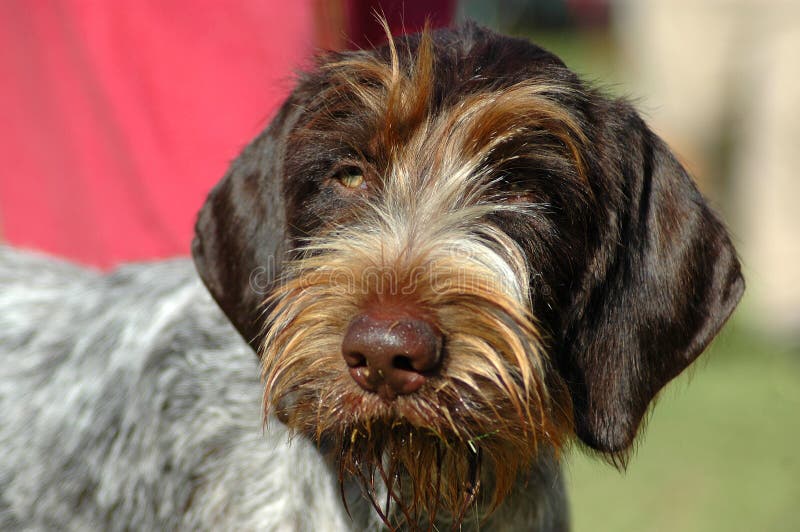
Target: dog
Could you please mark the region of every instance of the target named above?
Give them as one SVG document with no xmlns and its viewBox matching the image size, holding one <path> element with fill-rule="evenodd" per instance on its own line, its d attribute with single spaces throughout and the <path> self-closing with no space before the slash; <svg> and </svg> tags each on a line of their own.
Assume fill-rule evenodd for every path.
<svg viewBox="0 0 800 532">
<path fill-rule="evenodd" d="M 401 529 L 569 530 L 568 508 L 558 462 L 573 442 L 623 468 L 649 406 L 662 388 L 696 359 L 727 320 L 745 289 L 736 252 L 724 227 L 676 159 L 627 102 L 605 96 L 579 79 L 556 56 L 528 42 L 470 25 L 393 39 L 375 50 L 323 54 L 296 87 L 266 130 L 245 148 L 199 212 L 191 262 L 184 259 L 126 266 L 105 275 L 40 256 L 5 249 L 0 252 L 0 529 L 358 530 Z"/>
</svg>

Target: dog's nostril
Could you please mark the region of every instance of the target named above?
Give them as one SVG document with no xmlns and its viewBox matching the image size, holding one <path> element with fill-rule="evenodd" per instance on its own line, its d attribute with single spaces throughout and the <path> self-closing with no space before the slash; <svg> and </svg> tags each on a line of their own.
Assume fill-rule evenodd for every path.
<svg viewBox="0 0 800 532">
<path fill-rule="evenodd" d="M 392 360 L 392 367 L 396 369 L 408 371 L 415 371 L 412 361 L 408 356 L 402 355 L 396 355 Z"/>
<path fill-rule="evenodd" d="M 367 366 L 367 359 L 361 352 L 352 350 L 350 351 L 343 351 L 343 356 L 348 367 L 353 368 L 363 367 Z"/>
</svg>

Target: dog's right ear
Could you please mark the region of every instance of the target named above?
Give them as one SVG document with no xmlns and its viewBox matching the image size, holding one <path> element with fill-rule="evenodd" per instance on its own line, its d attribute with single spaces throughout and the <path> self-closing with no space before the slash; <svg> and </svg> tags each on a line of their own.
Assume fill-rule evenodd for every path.
<svg viewBox="0 0 800 532">
<path fill-rule="evenodd" d="M 245 340 L 257 351 L 261 339 L 263 323 L 263 303 L 276 281 L 286 247 L 286 222 L 282 188 L 286 138 L 296 115 L 290 102 L 286 102 L 268 128 L 248 146 L 234 162 L 223 179 L 213 188 L 198 216 L 192 248 L 192 254 L 199 275 L 218 304 Z"/>
</svg>

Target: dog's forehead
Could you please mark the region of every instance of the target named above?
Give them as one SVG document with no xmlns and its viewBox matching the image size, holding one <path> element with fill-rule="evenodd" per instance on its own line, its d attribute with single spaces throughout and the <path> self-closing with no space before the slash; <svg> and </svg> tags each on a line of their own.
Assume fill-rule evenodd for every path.
<svg viewBox="0 0 800 532">
<path fill-rule="evenodd" d="M 383 171 L 401 166 L 410 171 L 443 174 L 477 168 L 500 147 L 508 147 L 509 141 L 525 138 L 506 158 L 517 158 L 520 146 L 546 148 L 547 155 L 578 159 L 583 133 L 577 102 L 582 98 L 578 79 L 553 55 L 526 41 L 502 36 L 476 27 L 436 32 L 430 35 L 408 37 L 376 50 L 351 52 L 328 57 L 298 90 L 304 114 L 290 143 L 296 146 L 304 142 L 329 146 L 325 153 L 332 159 L 346 155 L 364 157 Z M 456 161 L 461 168 L 451 167 Z"/>
</svg>

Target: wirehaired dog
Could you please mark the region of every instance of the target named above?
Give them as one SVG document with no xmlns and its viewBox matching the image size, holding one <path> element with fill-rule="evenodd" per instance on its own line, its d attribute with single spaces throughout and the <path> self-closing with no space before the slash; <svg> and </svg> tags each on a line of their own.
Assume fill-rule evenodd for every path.
<svg viewBox="0 0 800 532">
<path fill-rule="evenodd" d="M 605 97 L 584 84 L 553 55 L 525 41 L 469 26 L 402 38 L 376 50 L 325 55 L 301 80 L 266 131 L 248 146 L 211 193 L 198 218 L 193 257 L 201 279 L 225 316 L 216 307 L 186 261 L 130 266 L 106 276 L 7 250 L 0 255 L 0 344 L 4 357 L 0 375 L 0 528 L 210 529 L 329 530 L 464 528 L 557 531 L 569 529 L 557 457 L 568 442 L 577 441 L 623 465 L 649 405 L 663 386 L 695 360 L 728 318 L 744 290 L 739 265 L 727 233 L 676 159 L 626 102 Z"/>
</svg>

